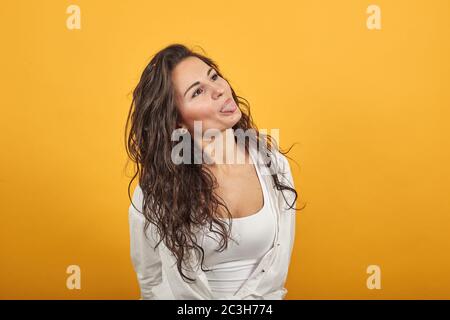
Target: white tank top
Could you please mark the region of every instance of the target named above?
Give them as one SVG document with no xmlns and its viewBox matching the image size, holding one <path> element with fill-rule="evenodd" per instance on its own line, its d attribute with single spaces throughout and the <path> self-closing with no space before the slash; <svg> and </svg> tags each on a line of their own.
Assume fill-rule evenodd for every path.
<svg viewBox="0 0 450 320">
<path fill-rule="evenodd" d="M 219 248 L 220 236 L 208 230 L 203 239 L 202 246 L 205 252 L 204 261 L 204 266 L 212 271 L 205 271 L 208 281 L 213 294 L 218 298 L 233 295 L 249 277 L 258 264 L 260 260 L 273 245 L 275 234 L 276 221 L 270 210 L 268 191 L 262 179 L 257 165 L 255 164 L 257 174 L 263 193 L 264 202 L 263 206 L 257 213 L 247 216 L 239 218 L 233 218 L 232 224 L 231 235 L 235 241 L 228 239 L 228 247 L 221 252 L 214 251 Z M 223 218 L 223 220 L 228 220 L 228 218 Z"/>
</svg>

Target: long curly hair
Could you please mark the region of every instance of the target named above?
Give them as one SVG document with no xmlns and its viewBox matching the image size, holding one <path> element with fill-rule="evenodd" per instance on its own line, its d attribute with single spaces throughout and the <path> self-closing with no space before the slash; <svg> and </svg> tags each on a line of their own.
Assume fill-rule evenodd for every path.
<svg viewBox="0 0 450 320">
<path fill-rule="evenodd" d="M 165 245 L 176 257 L 178 270 L 185 281 L 195 281 L 183 272 L 183 264 L 187 265 L 193 251 L 201 264 L 202 271 L 209 271 L 203 267 L 204 251 L 196 237 L 198 228 L 207 224 L 209 231 L 221 235 L 219 251 L 226 249 L 231 238 L 231 219 L 229 224 L 217 215 L 219 206 L 225 209 L 229 218 L 233 217 L 222 198 L 214 193 L 218 181 L 207 167 L 192 160 L 189 164 L 175 165 L 171 157 L 172 149 L 176 143 L 170 138 L 176 129 L 180 115 L 176 107 L 174 86 L 171 80 L 171 72 L 179 62 L 188 57 L 197 57 L 216 70 L 219 76 L 228 81 L 221 73 L 217 64 L 212 59 L 181 44 L 172 44 L 155 54 L 142 73 L 139 81 L 133 92 L 133 96 L 125 127 L 125 145 L 128 156 L 136 165 L 136 170 L 128 186 L 128 195 L 132 204 L 130 189 L 133 181 L 137 176 L 143 195 L 142 213 L 145 217 L 144 234 L 151 222 L 155 225 L 159 238 L 156 247 L 163 241 Z M 292 147 L 284 153 L 276 145 L 276 141 L 268 134 L 261 134 L 251 118 L 249 101 L 237 95 L 231 87 L 232 95 L 242 114 L 241 119 L 233 126 L 234 130 L 239 129 L 246 130 L 253 129 L 256 134 L 255 139 L 262 142 L 260 146 L 267 146 L 266 151 L 269 156 L 274 147 L 281 153 L 285 155 Z M 292 210 L 298 195 L 295 189 L 287 185 L 282 184 L 275 173 L 271 176 L 278 191 L 288 190 L 296 195 L 293 203 L 288 205 Z M 248 151 L 250 141 L 245 140 L 245 147 Z M 194 149 L 196 145 L 193 140 L 191 145 Z"/>
</svg>

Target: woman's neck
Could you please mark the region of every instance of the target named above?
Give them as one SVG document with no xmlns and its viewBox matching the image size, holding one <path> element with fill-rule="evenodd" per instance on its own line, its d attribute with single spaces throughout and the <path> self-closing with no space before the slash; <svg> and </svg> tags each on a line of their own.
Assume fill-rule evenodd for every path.
<svg viewBox="0 0 450 320">
<path fill-rule="evenodd" d="M 247 151 L 246 152 L 245 146 L 237 143 L 235 139 L 233 128 L 229 128 L 222 131 L 218 134 L 214 135 L 214 139 L 208 141 L 202 140 L 203 160 L 203 164 L 207 165 L 210 168 L 216 170 L 229 170 L 233 166 L 237 164 L 247 164 L 251 161 Z"/>
</svg>

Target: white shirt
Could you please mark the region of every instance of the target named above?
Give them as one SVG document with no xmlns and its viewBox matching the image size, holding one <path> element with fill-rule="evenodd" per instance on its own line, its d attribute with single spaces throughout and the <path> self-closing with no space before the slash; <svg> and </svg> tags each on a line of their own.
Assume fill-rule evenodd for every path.
<svg viewBox="0 0 450 320">
<path fill-rule="evenodd" d="M 196 278 L 195 282 L 185 282 L 178 271 L 176 264 L 176 259 L 162 241 L 155 250 L 157 235 L 156 228 L 152 223 L 147 228 L 148 240 L 143 233 L 145 217 L 134 208 L 135 205 L 142 212 L 143 193 L 139 185 L 135 188 L 132 200 L 133 204 L 129 206 L 130 247 L 132 264 L 136 273 L 141 292 L 140 299 L 172 299 L 181 300 L 216 299 L 211 289 L 205 272 L 199 267 L 189 270 L 182 270 L 191 278 Z M 264 164 L 261 155 L 251 148 L 249 149 L 258 160 L 255 164 L 262 174 L 262 180 L 269 193 L 270 212 L 274 215 L 276 222 L 274 246 L 259 260 L 258 265 L 236 293 L 224 299 L 240 299 L 244 300 L 263 299 L 283 299 L 288 291 L 284 286 L 287 277 L 294 241 L 296 220 L 295 209 L 289 209 L 284 197 L 291 204 L 296 196 L 289 190 L 283 190 L 284 196 L 275 188 L 273 180 Z M 284 155 L 274 149 L 275 157 L 271 158 L 279 179 L 283 183 L 295 188 L 289 163 Z M 190 265 L 200 265 L 198 261 Z"/>
<path fill-rule="evenodd" d="M 206 225 L 200 235 L 201 241 L 201 245 L 204 251 L 204 267 L 210 270 L 205 272 L 211 291 L 217 299 L 223 299 L 237 292 L 258 265 L 261 259 L 274 245 L 276 229 L 276 221 L 275 216 L 271 211 L 270 202 L 267 187 L 263 182 L 261 173 L 257 166 L 255 166 L 258 179 L 261 186 L 263 197 L 263 206 L 256 212 L 250 212 L 248 216 L 235 218 L 231 218 L 231 232 L 232 240 L 229 240 L 227 248 L 222 251 L 217 251 L 220 246 L 221 239 L 217 233 L 210 231 Z M 229 221 L 229 217 L 220 219 L 225 221 Z M 254 164 L 256 161 L 251 153 Z"/>
</svg>

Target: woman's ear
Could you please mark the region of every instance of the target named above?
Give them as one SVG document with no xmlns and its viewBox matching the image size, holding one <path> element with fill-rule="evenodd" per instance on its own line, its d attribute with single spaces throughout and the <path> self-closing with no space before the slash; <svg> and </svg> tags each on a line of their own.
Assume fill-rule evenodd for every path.
<svg viewBox="0 0 450 320">
<path fill-rule="evenodd" d="M 181 129 L 182 128 L 186 129 L 188 128 L 184 125 L 185 124 L 179 121 L 177 121 L 176 125 L 177 129 Z"/>
<path fill-rule="evenodd" d="M 179 114 L 177 117 L 176 124 L 176 128 L 179 129 L 184 127 L 184 125 L 181 119 L 180 118 Z"/>
</svg>

